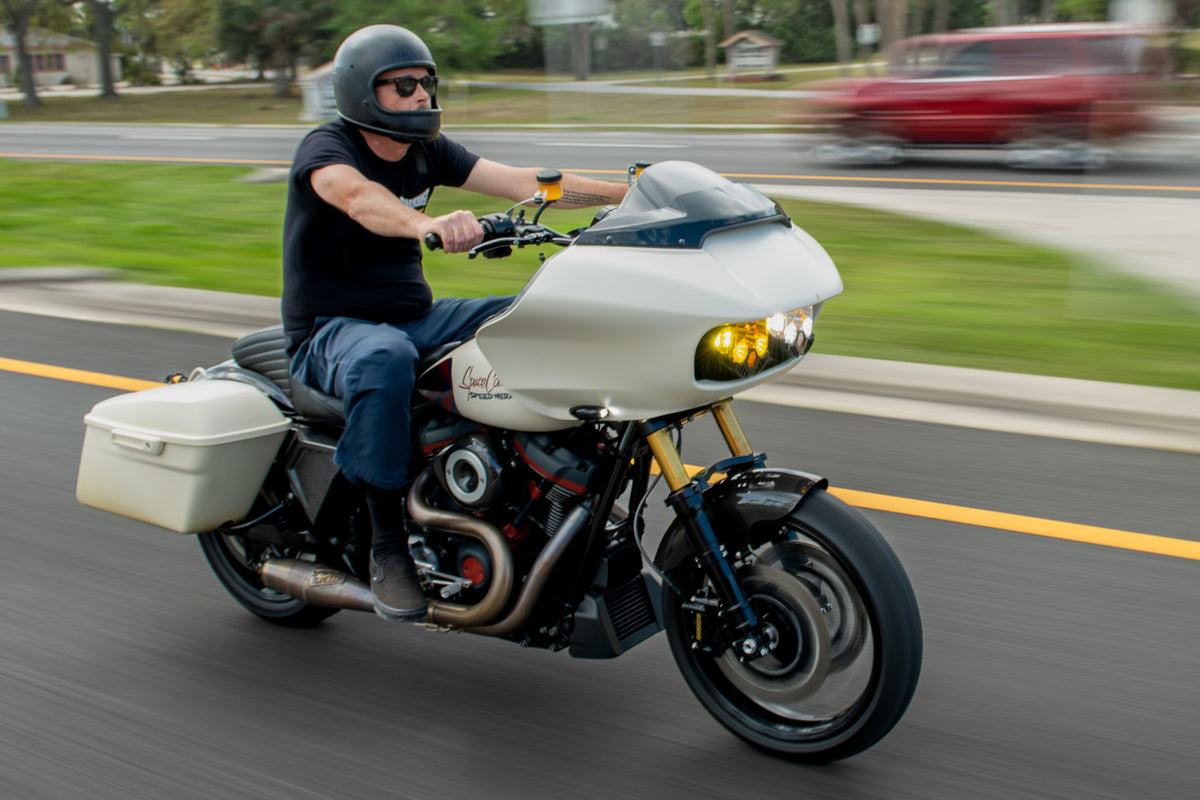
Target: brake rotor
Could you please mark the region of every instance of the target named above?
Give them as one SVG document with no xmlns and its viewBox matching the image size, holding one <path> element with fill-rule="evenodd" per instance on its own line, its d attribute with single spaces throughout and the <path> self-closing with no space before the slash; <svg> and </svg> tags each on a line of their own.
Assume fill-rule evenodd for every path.
<svg viewBox="0 0 1200 800">
<path fill-rule="evenodd" d="M 753 564 L 738 571 L 738 580 L 763 624 L 767 640 L 773 647 L 768 655 L 742 661 L 735 647 L 716 659 L 717 666 L 731 684 L 744 695 L 765 708 L 787 708 L 810 697 L 820 689 L 829 673 L 832 646 L 829 631 L 817 602 L 806 584 L 779 567 Z"/>
<path fill-rule="evenodd" d="M 868 627 L 865 611 L 848 578 L 834 559 L 825 551 L 813 544 L 795 540 L 775 543 L 763 553 L 759 563 L 780 568 L 784 570 L 807 586 L 820 608 L 830 635 L 832 648 L 830 670 L 836 672 L 847 668 L 857 659 L 865 644 Z"/>
</svg>

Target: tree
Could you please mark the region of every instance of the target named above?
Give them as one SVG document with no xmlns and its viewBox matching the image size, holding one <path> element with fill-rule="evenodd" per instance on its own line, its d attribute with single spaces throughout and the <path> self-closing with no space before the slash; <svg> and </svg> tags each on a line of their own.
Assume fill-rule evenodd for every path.
<svg viewBox="0 0 1200 800">
<path fill-rule="evenodd" d="M 24 95 L 23 105 L 36 106 L 42 104 L 37 94 L 32 63 L 27 50 L 26 38 L 31 24 L 35 17 L 42 9 L 43 0 L 0 0 L 0 11 L 3 15 L 2 20 L 15 40 L 20 87 Z"/>
<path fill-rule="evenodd" d="M 321 51 L 331 33 L 329 22 L 333 17 L 333 6 L 325 0 L 220 0 L 217 9 L 217 42 L 234 59 L 248 59 L 257 65 L 261 74 L 268 68 L 274 68 L 276 94 L 282 96 L 288 93 L 296 62 L 301 54 Z"/>
<path fill-rule="evenodd" d="M 329 34 L 322 52 L 325 57 L 331 57 L 338 43 L 355 30 L 370 24 L 393 23 L 409 29 L 421 37 L 429 47 L 440 68 L 476 71 L 488 68 L 509 52 L 526 47 L 536 34 L 526 21 L 526 0 L 460 0 L 456 2 L 436 3 L 425 0 L 342 0 L 329 24 Z"/>
<path fill-rule="evenodd" d="M 125 17 L 131 27 L 136 26 L 136 31 L 130 29 L 130 34 L 136 37 L 143 60 L 154 62 L 156 72 L 159 59 L 165 56 L 175 63 L 175 69 L 181 80 L 188 81 L 193 59 L 212 53 L 218 45 L 216 30 L 217 8 L 216 0 L 121 0 L 128 6 L 138 6 Z"/>
<path fill-rule="evenodd" d="M 126 4 L 113 0 L 86 0 L 86 6 L 92 21 L 92 34 L 96 41 L 101 90 L 100 97 L 117 97 L 111 63 L 113 24 L 114 19 L 125 12 Z"/>
<path fill-rule="evenodd" d="M 833 19 L 838 64 L 842 66 L 844 72 L 846 64 L 851 60 L 852 44 L 849 27 L 849 12 L 847 0 L 830 0 Z"/>
</svg>

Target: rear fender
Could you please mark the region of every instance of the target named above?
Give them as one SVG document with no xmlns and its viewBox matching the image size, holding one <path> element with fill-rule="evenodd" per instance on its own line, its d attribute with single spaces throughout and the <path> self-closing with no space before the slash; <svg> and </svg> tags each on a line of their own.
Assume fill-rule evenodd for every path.
<svg viewBox="0 0 1200 800">
<path fill-rule="evenodd" d="M 766 531 L 775 528 L 772 524 L 792 513 L 813 489 L 826 487 L 829 483 L 822 477 L 791 470 L 751 469 L 727 477 L 703 491 L 704 505 L 714 529 L 729 554 L 744 551 L 765 541 Z M 677 520 L 662 539 L 654 564 L 665 573 L 670 573 L 693 554 L 683 527 Z"/>
</svg>

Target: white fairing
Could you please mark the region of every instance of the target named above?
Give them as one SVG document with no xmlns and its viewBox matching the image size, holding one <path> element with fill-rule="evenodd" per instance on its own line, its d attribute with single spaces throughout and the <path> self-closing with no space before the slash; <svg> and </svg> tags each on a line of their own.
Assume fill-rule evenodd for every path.
<svg viewBox="0 0 1200 800">
<path fill-rule="evenodd" d="M 820 303 L 842 292 L 841 278 L 825 250 L 805 232 L 776 218 L 735 224 L 697 236 L 695 225 L 685 226 L 693 246 L 626 246 L 629 236 L 610 237 L 618 244 L 606 244 L 601 225 L 593 228 L 592 244 L 576 243 L 547 260 L 511 308 L 482 327 L 473 341 L 451 354 L 449 369 L 457 412 L 475 421 L 518 429 L 547 430 L 576 423 L 569 409 L 584 406 L 607 408 L 611 420 L 645 419 L 705 405 L 769 380 L 794 365 L 795 360 L 739 381 L 697 381 L 693 371 L 697 345 L 708 331 L 720 325 L 761 320 L 778 313 Z M 676 164 L 686 182 L 713 180 L 715 192 L 735 185 L 695 165 L 668 162 L 648 169 L 620 208 L 609 217 L 626 223 L 609 226 L 615 230 L 629 229 L 628 220 L 655 219 L 681 220 L 684 213 L 671 207 L 627 212 L 627 205 L 648 202 L 637 190 L 660 167 Z M 694 196 L 709 191 L 690 186 Z M 662 228 L 655 227 L 649 235 L 660 236 Z M 738 186 L 739 195 L 752 189 Z"/>
</svg>

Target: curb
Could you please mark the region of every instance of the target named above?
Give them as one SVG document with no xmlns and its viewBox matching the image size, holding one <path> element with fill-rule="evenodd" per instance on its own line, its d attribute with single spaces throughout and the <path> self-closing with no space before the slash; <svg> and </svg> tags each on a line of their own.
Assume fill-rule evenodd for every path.
<svg viewBox="0 0 1200 800">
<path fill-rule="evenodd" d="M 35 283 L 64 283 L 97 280 L 116 280 L 121 274 L 119 270 L 87 267 L 33 267 L 29 268 L 0 268 L 0 284 Z"/>
</svg>

